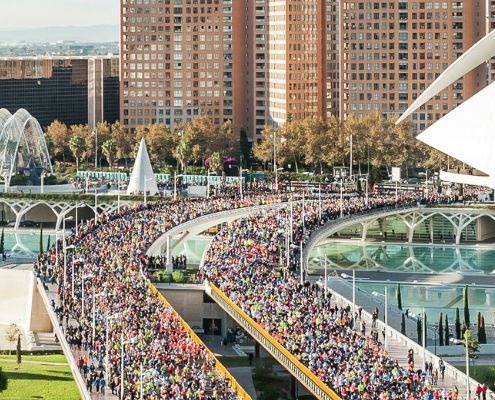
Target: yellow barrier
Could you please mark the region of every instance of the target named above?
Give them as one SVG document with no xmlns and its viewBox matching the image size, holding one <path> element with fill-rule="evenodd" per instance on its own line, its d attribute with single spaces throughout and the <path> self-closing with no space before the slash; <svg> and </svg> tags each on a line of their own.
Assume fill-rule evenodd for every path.
<svg viewBox="0 0 495 400">
<path fill-rule="evenodd" d="M 270 335 L 257 323 L 232 301 L 217 287 L 213 283 L 209 282 L 209 286 L 213 295 L 213 300 L 217 296 L 231 308 L 263 337 L 266 341 L 286 358 L 298 370 L 302 372 L 304 376 L 296 376 L 297 371 L 289 365 L 284 365 L 284 360 L 279 357 L 267 348 L 264 348 L 268 351 L 292 373 L 310 391 L 319 398 L 335 400 L 341 400 L 341 398 L 312 372 L 287 350 Z M 231 315 L 239 324 L 243 325 L 243 321 L 238 320 L 235 315 Z M 317 388 L 317 390 L 313 386 L 314 384 Z"/>
<path fill-rule="evenodd" d="M 178 317 L 180 321 L 182 326 L 195 342 L 205 348 L 211 358 L 215 360 L 215 367 L 219 373 L 225 376 L 229 381 L 231 386 L 236 392 L 240 399 L 245 400 L 253 400 L 250 396 L 242 387 L 230 373 L 221 363 L 215 356 L 208 348 L 198 336 L 189 326 L 178 314 L 170 304 L 151 282 L 148 279 L 147 283 L 149 288 L 153 294 L 158 296 L 159 300 L 167 307 L 173 310 L 174 314 Z"/>
</svg>

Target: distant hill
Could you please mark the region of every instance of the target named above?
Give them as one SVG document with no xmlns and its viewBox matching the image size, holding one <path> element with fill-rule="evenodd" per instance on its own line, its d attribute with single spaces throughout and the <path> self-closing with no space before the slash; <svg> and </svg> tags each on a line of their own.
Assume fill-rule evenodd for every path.
<svg viewBox="0 0 495 400">
<path fill-rule="evenodd" d="M 0 31 L 0 42 L 13 43 L 25 42 L 32 43 L 41 43 L 63 41 L 72 41 L 82 43 L 91 43 L 114 42 L 119 41 L 119 25 L 95 25 L 93 26 L 84 26 L 50 27 L 29 29 Z"/>
</svg>

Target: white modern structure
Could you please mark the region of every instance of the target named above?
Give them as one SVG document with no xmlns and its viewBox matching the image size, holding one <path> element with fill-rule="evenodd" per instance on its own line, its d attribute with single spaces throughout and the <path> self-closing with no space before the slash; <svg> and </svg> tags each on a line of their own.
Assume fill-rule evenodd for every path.
<svg viewBox="0 0 495 400">
<path fill-rule="evenodd" d="M 0 174 L 3 177 L 7 187 L 10 183 L 11 177 L 17 173 L 18 168 L 24 168 L 36 171 L 40 174 L 44 171 L 52 173 L 52 167 L 44 135 L 40 125 L 37 120 L 24 109 L 20 109 L 13 115 L 8 111 L 4 109 L 0 109 Z"/>
<path fill-rule="evenodd" d="M 440 178 L 446 181 L 486 186 L 495 189 L 495 136 L 493 132 L 495 128 L 495 83 L 493 83 L 460 105 L 427 129 L 416 138 L 440 151 L 461 161 L 482 172 L 485 176 L 464 175 L 441 171 Z M 399 119 L 397 123 L 401 122 L 429 100 L 451 84 L 484 62 L 495 56 L 495 31 L 492 31 L 468 50 L 455 62 L 444 71 L 412 104 Z"/>
<path fill-rule="evenodd" d="M 142 138 L 134 165 L 127 190 L 128 195 L 143 193 L 147 192 L 152 195 L 157 194 L 158 190 L 157 184 L 148 153 L 144 138 Z"/>
</svg>

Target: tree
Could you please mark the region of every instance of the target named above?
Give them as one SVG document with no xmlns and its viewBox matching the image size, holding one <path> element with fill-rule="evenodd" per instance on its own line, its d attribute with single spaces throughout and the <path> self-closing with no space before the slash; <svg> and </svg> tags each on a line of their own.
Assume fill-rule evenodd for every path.
<svg viewBox="0 0 495 400">
<path fill-rule="evenodd" d="M 102 145 L 102 151 L 105 157 L 106 158 L 110 168 L 112 168 L 115 157 L 117 153 L 117 146 L 114 140 L 112 139 L 107 139 Z"/>
<path fill-rule="evenodd" d="M 272 160 L 273 162 L 274 152 L 274 139 L 277 138 L 277 129 L 271 127 L 267 127 L 261 132 L 262 140 L 254 145 L 253 149 L 253 153 L 256 158 L 261 161 L 265 163 Z M 276 150 L 278 152 L 279 145 Z"/>
<path fill-rule="evenodd" d="M 406 335 L 406 328 L 405 315 L 406 314 L 402 313 L 401 318 L 401 333 L 404 335 Z"/>
<path fill-rule="evenodd" d="M 69 136 L 70 136 L 69 130 L 66 125 L 55 119 L 47 128 L 47 136 L 51 145 L 51 150 L 54 157 L 61 157 L 65 162 L 65 155 L 68 149 Z"/>
<path fill-rule="evenodd" d="M 4 228 L 2 228 L 2 231 L 0 237 L 0 254 L 4 254 L 5 253 L 5 249 L 4 234 Z"/>
<path fill-rule="evenodd" d="M 450 335 L 448 317 L 448 316 L 446 313 L 445 320 L 445 332 L 444 330 L 445 337 L 444 342 L 445 346 L 447 346 L 449 345 Z"/>
<path fill-rule="evenodd" d="M 12 344 L 16 342 L 18 340 L 18 336 L 22 333 L 19 327 L 14 323 L 11 323 L 6 329 L 6 340 L 10 343 L 9 354 L 10 356 L 11 352 L 11 348 Z"/>
<path fill-rule="evenodd" d="M 150 157 L 151 162 L 156 165 L 162 166 L 166 164 L 167 160 L 172 163 L 173 154 L 173 150 L 177 144 L 177 135 L 170 130 L 167 126 L 159 124 L 149 124 L 151 125 L 141 126 L 136 129 L 136 138 L 135 149 L 136 151 L 142 138 L 145 138 L 146 143 Z"/>
<path fill-rule="evenodd" d="M 79 169 L 79 161 L 86 149 L 86 142 L 84 138 L 82 136 L 78 135 L 72 135 L 69 141 L 69 147 L 76 161 L 76 168 Z"/>
<path fill-rule="evenodd" d="M 455 328 L 456 335 L 456 339 L 460 340 L 461 338 L 461 330 L 460 315 L 459 308 L 456 308 Z"/>
<path fill-rule="evenodd" d="M 19 334 L 17 338 L 16 356 L 17 360 L 18 367 L 20 367 L 21 361 L 22 361 L 21 350 L 21 335 Z"/>
<path fill-rule="evenodd" d="M 43 241 L 43 226 L 41 223 L 40 227 L 40 231 L 39 248 L 39 253 L 40 255 L 43 254 L 44 250 Z"/>
<path fill-rule="evenodd" d="M 402 310 L 402 303 L 401 292 L 400 283 L 397 283 L 397 301 L 399 310 Z"/>
<path fill-rule="evenodd" d="M 78 146 L 81 150 L 80 159 L 85 159 L 88 164 L 88 159 L 94 155 L 95 143 L 95 136 L 92 134 L 90 126 L 87 124 L 79 124 L 77 125 L 71 125 L 70 128 L 71 139 L 76 136 L 82 138 L 84 145 L 77 143 Z"/>
<path fill-rule="evenodd" d="M 428 324 L 427 323 L 427 315 L 425 311 L 424 315 L 424 319 L 423 324 L 424 324 L 423 329 L 425 338 L 424 339 L 425 343 L 427 343 Z"/>
<path fill-rule="evenodd" d="M 444 339 L 443 320 L 443 313 L 440 313 L 440 316 L 438 326 L 439 344 L 439 346 L 444 346 Z"/>
<path fill-rule="evenodd" d="M 482 335 L 482 341 L 479 342 L 482 344 L 486 344 L 487 342 L 487 337 L 485 324 L 485 320 L 483 314 L 481 317 Z"/>
<path fill-rule="evenodd" d="M 477 354 L 479 350 L 479 342 L 474 339 L 474 335 L 470 329 L 467 329 L 464 334 L 463 339 L 463 343 L 464 347 L 468 346 L 468 354 L 471 359 L 477 358 Z"/>
<path fill-rule="evenodd" d="M 469 298 L 468 288 L 467 284 L 464 289 L 464 322 L 467 328 L 470 328 L 470 320 L 469 303 L 468 296 Z"/>
<path fill-rule="evenodd" d="M 129 158 L 133 148 L 133 136 L 126 134 L 126 133 L 119 122 L 115 122 L 115 123 L 111 125 L 111 139 L 115 142 L 116 146 L 116 157 L 124 159 L 126 164 L 125 164 L 127 169 L 127 158 Z"/>
<path fill-rule="evenodd" d="M 422 326 L 422 322 L 421 317 L 418 316 L 417 321 L 417 330 L 418 344 L 420 344 L 421 346 L 422 340 L 422 330 L 423 330 Z"/>
<path fill-rule="evenodd" d="M 218 173 L 223 169 L 223 164 L 221 155 L 217 152 L 215 152 L 210 156 L 209 169 L 209 170 Z"/>
</svg>

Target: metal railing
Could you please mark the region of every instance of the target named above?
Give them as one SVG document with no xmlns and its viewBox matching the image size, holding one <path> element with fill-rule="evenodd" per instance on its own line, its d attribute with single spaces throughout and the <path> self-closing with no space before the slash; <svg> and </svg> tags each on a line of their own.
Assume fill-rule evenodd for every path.
<svg viewBox="0 0 495 400">
<path fill-rule="evenodd" d="M 77 386 L 82 399 L 85 400 L 91 400 L 91 396 L 86 387 L 85 382 L 77 366 L 74 356 L 66 339 L 63 331 L 53 309 L 52 308 L 43 284 L 39 278 L 36 278 L 38 292 L 39 292 L 44 304 L 53 326 L 53 329 L 58 339 L 68 363 Z"/>
<path fill-rule="evenodd" d="M 239 399 L 244 400 L 252 400 L 251 396 L 246 392 L 243 388 L 230 373 L 225 366 L 224 367 L 221 363 L 197 335 L 189 326 L 179 315 L 175 310 L 165 298 L 151 282 L 147 279 L 147 284 L 152 293 L 157 296 L 160 301 L 168 308 L 171 309 L 175 316 L 179 319 L 182 326 L 187 333 L 192 339 L 195 343 L 199 345 L 207 351 L 209 355 L 215 362 L 215 368 L 219 373 L 229 380 L 230 386 L 237 394 Z"/>
<path fill-rule="evenodd" d="M 309 254 L 313 247 L 326 236 L 330 235 L 340 230 L 349 225 L 369 219 L 374 218 L 378 218 L 416 210 L 420 208 L 417 204 L 406 205 L 396 206 L 368 209 L 370 210 L 345 215 L 341 218 L 337 218 L 329 221 L 313 232 L 304 247 L 303 254 L 306 265 Z"/>
<path fill-rule="evenodd" d="M 340 400 L 341 398 L 293 355 L 279 343 L 258 324 L 224 294 L 212 282 L 205 282 L 205 290 L 210 297 L 225 311 L 247 332 L 260 344 L 283 366 L 316 397 L 323 400 Z"/>
</svg>

